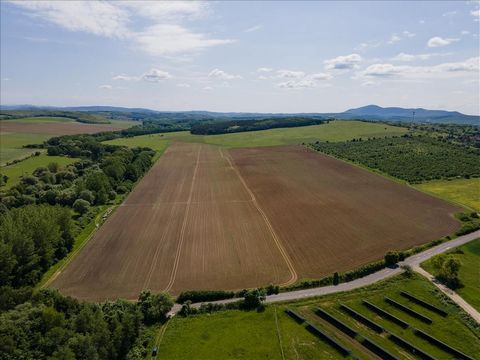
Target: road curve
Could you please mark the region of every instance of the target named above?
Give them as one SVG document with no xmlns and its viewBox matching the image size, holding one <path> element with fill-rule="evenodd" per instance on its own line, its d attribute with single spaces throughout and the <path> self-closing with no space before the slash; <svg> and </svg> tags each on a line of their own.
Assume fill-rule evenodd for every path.
<svg viewBox="0 0 480 360">
<path fill-rule="evenodd" d="M 403 272 L 401 267 L 395 268 L 385 268 L 376 272 L 361 278 L 340 284 L 336 286 L 332 285 L 321 287 L 281 293 L 267 296 L 265 302 L 270 303 L 298 300 L 313 297 L 321 296 L 329 294 L 352 290 L 372 284 Z M 419 253 L 408 258 L 404 261 L 399 263 L 400 266 L 405 265 L 411 266 L 413 270 L 422 269 L 418 266 L 423 262 L 434 256 L 474 240 L 480 237 L 480 230 L 461 236 L 453 240 L 448 241 Z M 215 301 L 211 303 L 225 304 L 238 301 L 238 298 Z M 180 310 L 181 305 L 175 304 L 171 312 L 172 315 Z M 449 296 L 454 301 L 463 308 L 461 304 L 455 300 L 455 297 Z M 201 303 L 194 303 L 192 307 L 199 307 Z"/>
</svg>

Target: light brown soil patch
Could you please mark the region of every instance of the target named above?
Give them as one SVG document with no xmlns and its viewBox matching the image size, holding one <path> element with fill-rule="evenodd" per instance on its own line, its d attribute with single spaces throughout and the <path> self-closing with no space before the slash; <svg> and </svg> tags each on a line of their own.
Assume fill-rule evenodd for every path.
<svg viewBox="0 0 480 360">
<path fill-rule="evenodd" d="M 86 246 L 52 283 L 52 287 L 58 288 L 65 294 L 89 300 L 102 300 L 118 298 L 136 299 L 141 290 L 147 288 L 155 291 L 168 290 L 176 294 L 185 289 L 237 289 L 271 283 L 285 283 L 292 279 L 292 275 L 268 227 L 236 172 L 217 147 L 200 144 L 173 144 L 133 191 L 122 206 L 118 208 Z"/>
<path fill-rule="evenodd" d="M 59 135 L 70 135 L 86 133 L 96 133 L 100 132 L 121 130 L 122 128 L 112 124 L 89 124 L 77 122 L 59 123 L 37 123 L 39 124 L 5 120 L 0 122 L 0 132 L 5 133 L 11 132 L 18 133 L 48 134 Z"/>
<path fill-rule="evenodd" d="M 284 146 L 267 148 L 239 149 L 229 151 L 236 165 L 268 217 L 293 261 L 296 270 L 301 278 L 318 278 L 324 275 L 345 271 L 382 258 L 387 250 L 404 250 L 452 233 L 460 226 L 453 216 L 460 208 L 347 163 L 299 146 Z"/>
</svg>

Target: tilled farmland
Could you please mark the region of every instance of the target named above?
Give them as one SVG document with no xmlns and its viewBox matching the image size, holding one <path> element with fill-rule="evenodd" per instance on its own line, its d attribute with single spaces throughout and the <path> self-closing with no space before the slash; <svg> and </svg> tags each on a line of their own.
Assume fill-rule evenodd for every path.
<svg viewBox="0 0 480 360">
<path fill-rule="evenodd" d="M 265 285 L 270 283 L 287 284 L 302 278 L 317 278 L 335 271 L 344 271 L 383 257 L 386 250 L 406 249 L 449 234 L 459 226 L 452 214 L 461 210 L 442 201 L 359 168 L 297 146 L 227 150 L 209 145 L 189 143 L 176 143 L 171 145 L 125 201 L 110 217 L 83 249 L 63 271 L 56 276 L 51 285 L 68 295 L 91 300 L 103 300 L 119 298 L 135 299 L 142 289 L 167 290 L 175 294 L 188 289 L 238 289 Z"/>
</svg>

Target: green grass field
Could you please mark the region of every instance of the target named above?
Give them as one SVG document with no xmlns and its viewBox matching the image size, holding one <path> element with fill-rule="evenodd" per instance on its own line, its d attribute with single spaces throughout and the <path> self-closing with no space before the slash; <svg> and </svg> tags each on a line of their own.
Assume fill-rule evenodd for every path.
<svg viewBox="0 0 480 360">
<path fill-rule="evenodd" d="M 27 175 L 31 174 L 37 168 L 43 166 L 47 166 L 49 163 L 54 162 L 58 163 L 62 167 L 70 164 L 78 160 L 78 159 L 71 158 L 59 156 L 49 156 L 45 154 L 40 155 L 31 157 L 23 161 L 7 166 L 5 166 L 0 169 L 0 173 L 9 177 L 7 183 L 2 189 L 7 189 L 18 183 L 20 180 L 22 175 Z"/>
<path fill-rule="evenodd" d="M 39 144 L 55 135 L 41 134 L 19 133 L 0 133 L 0 165 L 3 165 L 10 161 L 28 156 L 30 154 L 39 150 L 37 149 L 30 149 L 22 148 L 22 146 L 29 144 Z"/>
<path fill-rule="evenodd" d="M 459 271 L 459 278 L 463 286 L 455 291 L 461 296 L 471 305 L 480 312 L 480 239 L 475 240 L 449 252 L 462 263 L 461 267 Z M 432 264 L 432 259 L 431 259 L 421 264 L 423 268 L 433 274 L 435 273 Z"/>
<path fill-rule="evenodd" d="M 480 178 L 474 178 L 470 179 L 446 180 L 438 181 L 434 181 L 416 185 L 415 187 L 423 191 L 465 206 L 480 212 Z"/>
<path fill-rule="evenodd" d="M 356 121 L 333 121 L 324 125 L 317 125 L 301 127 L 272 129 L 267 130 L 218 135 L 193 135 L 186 131 L 141 136 L 130 138 L 117 139 L 106 142 L 110 144 L 125 145 L 132 147 L 137 146 L 146 146 L 155 149 L 165 149 L 171 141 L 198 142 L 227 147 L 231 148 L 282 145 L 307 143 L 319 140 L 324 141 L 343 141 L 355 138 L 381 137 L 386 136 L 401 135 L 407 132 L 407 129 L 383 124 L 371 123 Z"/>
<path fill-rule="evenodd" d="M 282 349 L 285 359 L 336 359 L 342 357 L 325 343 L 312 335 L 306 329 L 284 314 L 285 308 L 291 308 L 305 316 L 307 320 L 322 329 L 352 351 L 354 355 L 362 359 L 370 358 L 365 353 L 364 347 L 356 340 L 350 338 L 314 314 L 313 310 L 317 307 L 324 309 L 357 330 L 361 336 L 366 336 L 392 353 L 403 359 L 416 359 L 416 357 L 394 344 L 385 333 L 379 335 L 345 314 L 339 307 L 340 303 L 346 304 L 395 334 L 405 339 L 438 359 L 454 359 L 450 355 L 414 335 L 412 327 L 418 328 L 462 351 L 471 356 L 480 353 L 480 330 L 467 325 L 462 318 L 461 312 L 455 305 L 448 301 L 436 287 L 422 277 L 414 275 L 410 279 L 401 275 L 367 287 L 353 291 L 329 295 L 319 298 L 275 305 L 269 305 L 264 312 L 225 311 L 216 313 L 194 316 L 188 318 L 176 317 L 170 321 L 160 344 L 158 358 L 165 359 L 282 359 Z M 404 329 L 378 316 L 361 304 L 363 298 L 386 310 L 410 324 L 410 328 Z M 383 299 L 386 295 L 433 319 L 433 325 L 425 324 L 387 304 Z M 413 303 L 400 296 L 399 290 L 405 290 L 416 296 L 444 309 L 450 314 L 444 318 Z M 277 314 L 278 330 L 275 319 L 275 310 Z"/>
</svg>

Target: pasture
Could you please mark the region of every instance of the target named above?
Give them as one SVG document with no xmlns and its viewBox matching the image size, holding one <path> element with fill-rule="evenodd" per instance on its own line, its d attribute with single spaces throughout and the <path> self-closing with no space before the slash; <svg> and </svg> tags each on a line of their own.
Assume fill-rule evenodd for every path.
<svg viewBox="0 0 480 360">
<path fill-rule="evenodd" d="M 58 163 L 60 167 L 64 167 L 78 160 L 78 159 L 71 158 L 60 156 L 49 156 L 45 154 L 40 155 L 31 157 L 23 161 L 7 166 L 2 167 L 0 171 L 2 175 L 7 175 L 9 178 L 6 185 L 2 189 L 7 189 L 18 183 L 21 179 L 22 176 L 31 175 L 36 168 L 41 167 L 46 167 L 50 163 Z"/>
<path fill-rule="evenodd" d="M 75 122 L 73 119 L 61 117 L 33 117 L 17 119 L 0 120 L 0 164 L 2 166 L 10 161 L 23 158 L 39 150 L 24 148 L 22 147 L 29 144 L 40 144 L 52 137 L 62 135 L 67 135 L 85 133 L 120 130 L 137 124 L 133 121 L 116 120 L 109 124 L 90 124 Z"/>
<path fill-rule="evenodd" d="M 444 180 L 428 182 L 415 185 L 416 188 L 426 192 L 445 199 L 468 207 L 480 213 L 480 178 L 472 178 L 470 179 Z"/>
<path fill-rule="evenodd" d="M 219 358 L 230 359 L 343 359 L 340 354 L 323 340 L 315 336 L 305 329 L 305 323 L 299 324 L 286 314 L 285 309 L 292 309 L 352 352 L 351 358 L 379 358 L 363 346 L 359 340 L 366 336 L 400 359 L 416 359 L 418 358 L 393 342 L 386 333 L 391 332 L 438 359 L 453 359 L 453 356 L 415 335 L 413 328 L 418 328 L 445 342 L 449 345 L 471 356 L 480 353 L 479 331 L 466 324 L 459 309 L 447 300 L 443 296 L 432 284 L 419 276 L 412 277 L 398 276 L 368 287 L 352 291 L 306 300 L 301 300 L 294 302 L 268 305 L 264 312 L 249 312 L 234 310 L 229 310 L 216 313 L 191 316 L 187 318 L 175 317 L 169 322 L 159 346 L 159 358 L 173 360 L 194 358 L 203 359 Z M 354 340 L 315 314 L 317 306 L 340 320 L 359 334 Z M 387 296 L 433 319 L 432 325 L 426 324 L 386 303 L 384 299 Z M 448 312 L 448 316 L 444 318 L 406 299 L 399 294 L 402 289 Z M 381 326 L 386 332 L 378 333 L 353 318 L 340 308 L 340 304 L 344 304 Z M 404 328 L 380 316 L 361 303 L 366 300 L 396 316 L 409 324 L 408 328 Z"/>
<path fill-rule="evenodd" d="M 147 146 L 152 148 L 163 147 L 163 143 L 171 141 L 194 142 L 223 146 L 229 148 L 270 146 L 307 143 L 319 140 L 324 141 L 346 141 L 354 138 L 387 137 L 403 134 L 407 132 L 406 128 L 399 127 L 382 124 L 356 121 L 332 121 L 327 124 L 298 127 L 288 128 L 281 128 L 258 131 L 244 132 L 228 134 L 203 136 L 204 135 L 193 135 L 186 131 L 141 136 L 129 138 L 116 139 L 105 143 L 120 145 L 126 145 L 131 147 L 138 146 Z"/>
<path fill-rule="evenodd" d="M 354 166 L 298 146 L 268 147 L 249 149 L 226 149 L 209 145 L 193 143 L 173 143 L 117 210 L 98 231 L 94 237 L 51 284 L 66 294 L 89 300 L 104 300 L 122 297 L 133 300 L 142 289 L 167 290 L 174 294 L 190 289 L 238 289 L 262 286 L 270 283 L 289 284 L 303 278 L 318 278 L 324 275 L 348 270 L 381 258 L 387 250 L 402 250 L 448 235 L 460 225 L 452 216 L 459 208 Z"/>
</svg>

